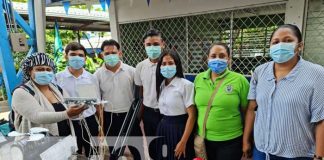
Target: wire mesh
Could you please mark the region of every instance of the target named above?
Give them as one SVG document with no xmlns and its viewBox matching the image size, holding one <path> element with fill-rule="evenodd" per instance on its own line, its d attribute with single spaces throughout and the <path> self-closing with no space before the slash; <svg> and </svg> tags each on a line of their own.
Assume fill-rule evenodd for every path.
<svg viewBox="0 0 324 160">
<path fill-rule="evenodd" d="M 166 47 L 177 51 L 181 58 L 185 73 L 199 73 L 207 69 L 207 62 L 206 60 L 208 48 L 215 42 L 222 42 L 228 44 L 232 51 L 232 63 L 230 67 L 234 71 L 247 75 L 257 66 L 270 60 L 269 55 L 269 42 L 271 34 L 277 26 L 284 24 L 285 12 L 285 4 L 274 5 L 242 9 L 211 13 L 189 16 L 157 20 L 153 20 L 142 22 L 120 24 L 120 32 L 121 44 L 124 54 L 124 61 L 129 64 L 134 66 L 138 63 L 146 58 L 145 52 L 142 41 L 143 34 L 151 27 L 158 29 L 162 32 L 162 36 L 166 42 Z"/>
<path fill-rule="evenodd" d="M 306 21 L 305 37 L 304 58 L 312 62 L 317 63 L 323 66 L 324 66 L 324 49 L 323 51 L 324 43 L 324 1 L 322 0 L 309 0 L 307 16 Z"/>
</svg>

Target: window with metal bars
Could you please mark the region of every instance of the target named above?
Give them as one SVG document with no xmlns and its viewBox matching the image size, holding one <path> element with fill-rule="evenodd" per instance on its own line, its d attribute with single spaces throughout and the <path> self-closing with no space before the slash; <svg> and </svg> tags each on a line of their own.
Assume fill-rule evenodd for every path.
<svg viewBox="0 0 324 160">
<path fill-rule="evenodd" d="M 146 58 L 146 56 L 142 40 L 143 33 L 152 27 L 161 31 L 167 48 L 177 51 L 181 58 L 185 73 L 199 73 L 207 69 L 207 51 L 211 44 L 217 42 L 223 42 L 228 44 L 232 51 L 232 63 L 230 67 L 233 71 L 247 75 L 259 65 L 270 60 L 268 54 L 270 37 L 275 28 L 284 23 L 285 11 L 285 3 L 275 5 L 251 8 L 211 13 L 173 18 L 130 23 L 124 24 L 120 24 L 120 34 L 121 44 L 124 55 L 124 62 L 133 66 Z"/>
</svg>

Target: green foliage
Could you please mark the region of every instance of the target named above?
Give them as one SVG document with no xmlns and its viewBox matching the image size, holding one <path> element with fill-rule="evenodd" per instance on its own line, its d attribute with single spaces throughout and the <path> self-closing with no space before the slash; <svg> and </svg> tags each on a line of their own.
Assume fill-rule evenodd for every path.
<svg viewBox="0 0 324 160">
<path fill-rule="evenodd" d="M 46 29 L 46 53 L 48 53 L 49 57 L 53 59 L 54 59 L 54 39 L 55 35 L 54 33 L 54 29 Z M 75 31 L 67 30 L 59 30 L 63 45 L 64 46 L 73 41 L 76 41 L 77 37 L 77 33 Z M 97 68 L 101 66 L 102 62 L 102 60 L 98 58 L 91 59 L 93 58 L 88 57 L 86 63 L 85 69 L 86 68 L 89 72 L 94 73 Z M 20 65 L 23 59 L 26 57 L 27 53 L 28 52 L 16 52 L 12 54 L 14 55 L 13 56 L 15 64 L 14 63 L 17 72 L 18 71 L 20 67 Z M 57 64 L 57 71 L 61 71 L 64 70 L 67 65 L 65 58 L 64 59 L 63 57 L 61 62 Z M 82 35 L 82 33 L 79 34 Z"/>
<path fill-rule="evenodd" d="M 55 36 L 54 29 L 46 29 L 46 52 L 50 54 L 53 54 L 54 50 L 54 42 Z M 69 43 L 73 41 L 77 38 L 77 33 L 75 31 L 67 30 L 59 30 L 62 41 L 63 46 L 65 46 Z"/>
<path fill-rule="evenodd" d="M 46 30 L 46 51 L 50 56 L 53 60 L 54 58 L 54 45 L 55 33 L 53 29 L 49 30 Z M 63 46 L 64 47 L 69 43 L 73 41 L 76 41 L 77 37 L 77 32 L 68 30 L 59 30 Z M 85 69 L 91 73 L 94 73 L 99 66 L 100 68 L 101 62 L 100 60 L 93 60 L 92 58 L 88 57 L 86 62 Z M 67 65 L 67 60 L 66 62 L 65 58 L 61 58 L 61 60 L 60 62 L 56 64 L 57 70 L 57 71 L 61 71 L 65 69 Z M 79 34 L 82 35 L 82 32 Z M 63 56 L 65 55 L 63 54 L 62 54 Z"/>
</svg>

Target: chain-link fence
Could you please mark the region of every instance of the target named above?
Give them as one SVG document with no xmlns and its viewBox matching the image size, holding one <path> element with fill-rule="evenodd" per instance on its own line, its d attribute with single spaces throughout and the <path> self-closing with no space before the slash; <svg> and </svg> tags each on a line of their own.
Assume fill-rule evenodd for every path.
<svg viewBox="0 0 324 160">
<path fill-rule="evenodd" d="M 304 58 L 315 63 L 317 63 L 323 66 L 324 64 L 324 11 L 324 1 L 322 0 L 309 0 L 307 16 L 306 22 L 305 37 L 305 39 Z"/>
<path fill-rule="evenodd" d="M 274 5 L 236 10 L 212 13 L 190 16 L 181 17 L 124 24 L 120 24 L 120 32 L 121 44 L 124 55 L 124 61 L 130 65 L 135 66 L 146 57 L 143 44 L 142 37 L 145 32 L 152 27 L 161 31 L 166 42 L 167 48 L 175 50 L 181 57 L 185 73 L 199 73 L 207 69 L 206 53 L 211 44 L 217 42 L 223 42 L 228 44 L 232 51 L 232 63 L 231 68 L 235 71 L 247 75 L 257 66 L 270 60 L 268 55 L 269 41 L 272 31 L 279 25 L 284 24 L 285 10 L 285 4 Z"/>
</svg>

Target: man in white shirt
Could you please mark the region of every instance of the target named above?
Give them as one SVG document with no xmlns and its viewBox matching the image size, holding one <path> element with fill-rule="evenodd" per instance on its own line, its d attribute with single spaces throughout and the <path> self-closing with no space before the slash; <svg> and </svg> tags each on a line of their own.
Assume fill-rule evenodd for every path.
<svg viewBox="0 0 324 160">
<path fill-rule="evenodd" d="M 94 75 L 97 77 L 99 84 L 100 91 L 102 99 L 108 101 L 104 108 L 104 126 L 105 134 L 109 136 L 118 136 L 122 125 L 125 119 L 127 112 L 129 111 L 133 101 L 134 101 L 134 80 L 135 68 L 123 63 L 120 59 L 122 55 L 122 53 L 120 49 L 120 45 L 116 41 L 111 39 L 103 42 L 101 46 L 102 56 L 105 62 L 103 66 L 96 71 Z M 130 136 L 142 136 L 141 131 L 139 127 L 139 121 L 140 120 L 136 119 Z M 135 148 L 129 147 L 133 155 L 135 160 L 140 160 L 141 159 L 137 152 Z M 112 148 L 109 149 L 112 151 Z"/>
<path fill-rule="evenodd" d="M 135 84 L 140 87 L 140 95 L 143 95 L 143 101 L 142 114 L 139 116 L 142 118 L 144 125 L 145 136 L 156 136 L 156 130 L 159 123 L 162 117 L 158 108 L 157 102 L 156 91 L 156 69 L 158 60 L 161 54 L 161 51 L 164 47 L 164 42 L 159 31 L 154 29 L 150 29 L 150 30 L 146 32 L 143 38 L 145 48 L 148 58 L 139 63 L 136 67 L 135 78 Z M 154 159 L 156 152 L 153 144 L 149 144 L 149 151 L 150 157 Z"/>
<path fill-rule="evenodd" d="M 84 94 L 84 90 L 88 90 L 89 95 L 88 98 L 95 98 L 100 99 L 99 89 L 97 80 L 95 76 L 88 72 L 83 68 L 85 64 L 86 58 L 86 51 L 84 47 L 80 44 L 76 42 L 71 42 L 66 46 L 65 51 L 65 57 L 68 63 L 68 65 L 65 70 L 60 72 L 56 74 L 56 83 L 63 89 L 72 97 L 84 97 L 85 93 Z M 98 136 L 99 131 L 98 128 L 98 124 L 95 117 L 96 109 L 92 104 L 89 108 L 82 113 L 81 117 L 72 120 L 76 136 L 77 136 L 78 154 L 82 154 L 83 146 L 86 156 L 89 157 L 93 154 L 93 148 L 89 145 L 90 140 L 89 136 L 86 130 L 87 127 L 81 123 L 81 119 L 84 118 L 92 136 Z"/>
</svg>

